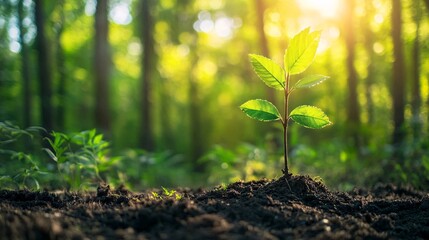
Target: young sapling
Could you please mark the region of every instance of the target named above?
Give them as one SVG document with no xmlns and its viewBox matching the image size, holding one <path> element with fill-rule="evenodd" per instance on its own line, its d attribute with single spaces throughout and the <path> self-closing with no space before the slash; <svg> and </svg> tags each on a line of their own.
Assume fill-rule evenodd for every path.
<svg viewBox="0 0 429 240">
<path fill-rule="evenodd" d="M 320 129 L 332 124 L 324 112 L 320 109 L 314 106 L 304 105 L 298 107 L 289 112 L 289 98 L 292 92 L 301 88 L 309 88 L 318 85 L 330 77 L 322 75 L 309 75 L 299 80 L 291 87 L 291 77 L 305 71 L 311 64 L 315 57 L 320 38 L 320 31 L 310 32 L 310 28 L 306 28 L 292 38 L 284 56 L 284 68 L 270 59 L 256 54 L 249 54 L 251 64 L 254 70 L 259 77 L 267 86 L 284 92 L 284 112 L 282 116 L 274 104 L 268 101 L 260 99 L 249 100 L 240 106 L 241 110 L 249 117 L 260 121 L 280 121 L 283 127 L 284 147 L 284 166 L 283 173 L 289 176 L 288 159 L 288 143 L 287 139 L 288 123 L 290 118 L 303 127 L 315 129 Z"/>
</svg>

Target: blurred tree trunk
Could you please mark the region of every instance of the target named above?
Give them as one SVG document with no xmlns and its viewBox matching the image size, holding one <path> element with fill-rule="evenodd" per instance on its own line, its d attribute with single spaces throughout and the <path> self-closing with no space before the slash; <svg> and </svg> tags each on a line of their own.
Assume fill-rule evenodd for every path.
<svg viewBox="0 0 429 240">
<path fill-rule="evenodd" d="M 392 22 L 391 31 L 393 43 L 394 57 L 392 77 L 392 91 L 393 113 L 394 131 L 393 129 L 392 143 L 395 149 L 395 158 L 401 158 L 402 153 L 401 147 L 405 137 L 404 122 L 405 96 L 405 85 L 406 79 L 404 58 L 402 34 L 402 25 L 401 0 L 392 0 L 392 7 L 391 20 Z"/>
<path fill-rule="evenodd" d="M 374 11 L 373 2 L 372 0 L 365 0 L 365 15 L 363 18 L 364 37 L 365 37 L 364 43 L 368 58 L 367 69 L 367 75 L 365 83 L 366 109 L 368 116 L 368 124 L 374 124 L 374 107 L 372 93 L 372 85 L 373 87 L 376 72 L 374 66 L 375 56 L 373 48 L 374 40 L 374 34 L 371 29 L 370 19 L 372 19 Z"/>
<path fill-rule="evenodd" d="M 47 40 L 45 34 L 45 23 L 44 4 L 44 0 L 34 0 L 35 14 L 35 23 L 37 30 L 36 41 L 36 45 L 38 53 L 38 68 L 39 87 L 41 103 L 41 123 L 44 128 L 49 132 L 53 129 L 53 119 L 51 97 L 52 93 L 51 88 L 51 68 L 49 58 L 49 50 Z"/>
<path fill-rule="evenodd" d="M 141 120 L 141 148 L 148 150 L 153 150 L 154 146 L 153 141 L 152 129 L 151 112 L 151 85 L 154 65 L 153 61 L 154 57 L 153 22 L 151 11 L 152 2 L 149 0 L 142 0 L 140 4 L 140 12 L 139 10 L 141 16 L 140 21 L 141 28 L 140 35 L 140 40 L 143 47 L 143 52 L 141 62 L 141 107 L 142 111 Z"/>
<path fill-rule="evenodd" d="M 421 13 L 421 9 L 422 5 L 420 4 L 420 0 L 413 0 L 414 13 L 413 17 L 416 27 L 415 37 L 414 42 L 412 55 L 413 63 L 412 75 L 413 79 L 412 84 L 412 100 L 411 104 L 412 114 L 412 121 L 413 135 L 415 142 L 420 138 L 420 134 L 422 129 L 422 123 L 420 114 L 420 110 L 422 101 L 421 98 L 420 75 L 420 66 L 421 62 L 420 55 L 420 35 Z"/>
<path fill-rule="evenodd" d="M 424 1 L 426 5 L 427 10 L 429 11 L 429 0 L 424 0 Z"/>
<path fill-rule="evenodd" d="M 33 123 L 31 118 L 32 114 L 31 101 L 32 95 L 31 90 L 30 67 L 29 51 L 25 42 L 25 36 L 26 30 L 23 24 L 24 16 L 25 18 L 24 8 L 23 4 L 24 0 L 19 0 L 18 5 L 18 20 L 19 32 L 20 32 L 19 36 L 19 40 L 21 47 L 21 51 L 22 65 L 21 65 L 23 85 L 23 128 L 28 127 Z"/>
<path fill-rule="evenodd" d="M 108 38 L 108 0 L 97 0 L 95 16 L 95 55 L 94 59 L 95 75 L 95 126 L 105 134 L 110 134 L 109 98 L 109 87 L 110 57 Z"/>
<path fill-rule="evenodd" d="M 198 93 L 198 84 L 195 78 L 194 73 L 189 79 L 189 89 L 190 105 L 191 103 L 190 110 L 190 124 L 191 137 L 190 141 L 191 147 L 191 158 L 194 163 L 193 165 L 195 170 L 199 172 L 202 170 L 200 165 L 197 162 L 199 158 L 203 155 L 203 140 L 201 134 L 201 126 L 200 107 Z M 197 61 L 192 61 L 195 63 Z"/>
<path fill-rule="evenodd" d="M 198 159 L 202 156 L 204 152 L 203 147 L 203 137 L 201 132 L 202 128 L 200 112 L 200 102 L 197 78 L 195 70 L 191 70 L 191 73 L 189 79 L 189 90 L 190 112 L 190 144 L 191 160 L 193 163 L 193 167 L 196 172 L 200 172 L 203 171 L 203 166 L 198 163 Z M 198 57 L 196 51 L 196 45 L 194 45 L 192 49 L 195 49 L 191 55 L 192 66 L 196 66 L 198 63 Z"/>
<path fill-rule="evenodd" d="M 57 112 L 57 126 L 61 132 L 65 130 L 65 125 L 66 117 L 65 119 L 66 103 L 66 80 L 67 82 L 66 76 L 65 61 L 64 50 L 61 42 L 61 38 L 63 31 L 65 22 L 64 7 L 64 0 L 59 0 L 57 6 L 59 7 L 60 21 L 56 23 L 56 41 L 57 45 L 56 48 L 57 58 L 58 80 L 58 90 L 59 100 Z"/>
<path fill-rule="evenodd" d="M 262 55 L 269 58 L 271 56 L 270 55 L 267 38 L 264 29 L 265 22 L 264 19 L 264 15 L 266 8 L 265 1 L 263 0 L 255 0 L 256 15 L 257 13 L 256 19 L 257 23 L 256 26 L 259 38 L 259 42 L 262 53 Z M 275 89 L 271 88 L 267 87 L 269 88 L 266 88 L 267 93 L 267 99 L 271 102 L 275 104 Z"/>
<path fill-rule="evenodd" d="M 264 0 L 255 0 L 255 5 L 257 17 L 256 18 L 257 23 L 256 26 L 259 38 L 259 42 L 260 48 L 262 52 L 262 55 L 269 58 L 270 54 L 268 43 L 264 28 L 265 24 L 264 14 L 267 8 Z M 276 103 L 276 90 L 272 88 L 268 87 L 264 89 L 266 89 L 267 99 L 274 104 Z M 271 143 L 274 148 L 281 148 L 283 145 L 281 138 L 273 138 Z M 277 131 L 276 127 L 273 125 L 267 125 L 264 127 L 266 131 L 263 130 L 263 132 L 272 131 L 270 132 Z M 291 130 L 287 133 L 289 140 L 291 137 Z M 282 41 L 282 44 L 287 44 L 286 41 Z M 292 149 L 290 146 L 289 151 Z M 285 49 L 286 45 L 283 49 Z"/>
<path fill-rule="evenodd" d="M 160 112 L 159 116 L 161 125 L 162 138 L 163 142 L 162 141 L 162 146 L 166 147 L 169 149 L 175 149 L 175 144 L 171 123 L 170 111 L 171 107 L 170 107 L 172 99 L 170 95 L 168 78 L 167 80 L 163 78 L 160 82 L 159 86 L 160 88 Z"/>
<path fill-rule="evenodd" d="M 343 27 L 345 43 L 347 52 L 347 58 L 346 60 L 348 76 L 348 107 L 347 118 L 349 131 L 354 143 L 354 146 L 358 151 L 360 147 L 360 142 L 359 131 L 361 122 L 360 121 L 360 113 L 357 90 L 358 78 L 356 70 L 354 65 L 355 57 L 355 37 L 354 33 L 355 29 L 354 21 L 355 0 L 350 0 L 345 3 L 344 22 L 344 27 Z"/>
</svg>

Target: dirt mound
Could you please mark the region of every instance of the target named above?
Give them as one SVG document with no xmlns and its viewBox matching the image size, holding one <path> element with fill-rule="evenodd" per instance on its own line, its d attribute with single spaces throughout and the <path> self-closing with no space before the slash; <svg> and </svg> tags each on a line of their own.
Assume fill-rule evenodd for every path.
<svg viewBox="0 0 429 240">
<path fill-rule="evenodd" d="M 429 239 L 429 193 L 392 185 L 378 185 L 373 190 L 356 189 L 348 193 L 329 191 L 321 182 L 315 181 L 307 176 L 284 176 L 276 180 L 263 180 L 247 182 L 239 182 L 207 191 L 202 189 L 196 190 L 178 189 L 176 194 L 167 196 L 162 190 L 133 193 L 123 188 L 113 190 L 106 186 L 100 186 L 96 193 L 83 194 L 18 191 L 0 191 L 0 239 L 82 239 L 86 238 L 123 239 L 354 239 L 358 238 L 379 239 Z"/>
</svg>

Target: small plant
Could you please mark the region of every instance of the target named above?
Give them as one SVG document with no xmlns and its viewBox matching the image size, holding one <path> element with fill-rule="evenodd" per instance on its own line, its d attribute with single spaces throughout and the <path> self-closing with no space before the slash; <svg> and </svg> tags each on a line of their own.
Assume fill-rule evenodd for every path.
<svg viewBox="0 0 429 240">
<path fill-rule="evenodd" d="M 162 200 L 162 196 L 159 195 L 161 194 L 156 193 L 158 192 L 152 191 L 151 194 L 152 195 L 148 197 L 155 200 Z"/>
<path fill-rule="evenodd" d="M 162 194 L 157 193 L 159 192 L 152 191 L 150 196 L 148 197 L 155 200 L 163 200 L 163 195 L 167 197 L 168 198 L 175 198 L 173 199 L 178 200 L 182 199 L 182 195 L 181 195 L 175 191 L 174 189 L 170 190 L 166 189 L 168 188 L 162 187 Z"/>
<path fill-rule="evenodd" d="M 294 120 L 298 124 L 308 128 L 319 129 L 332 124 L 329 119 L 323 111 L 317 107 L 306 105 L 300 106 L 289 112 L 288 108 L 289 104 L 289 97 L 294 90 L 302 88 L 309 88 L 317 85 L 329 78 L 329 77 L 321 75 L 310 75 L 303 78 L 298 81 L 291 88 L 291 76 L 299 74 L 303 72 L 310 66 L 314 59 L 317 49 L 320 37 L 320 31 L 310 32 L 310 28 L 306 28 L 292 38 L 284 56 L 284 69 L 272 60 L 263 56 L 252 54 L 249 55 L 251 63 L 255 72 L 266 85 L 270 87 L 284 92 L 284 112 L 282 116 L 277 108 L 270 102 L 265 100 L 259 99 L 250 100 L 240 106 L 241 110 L 248 116 L 259 121 L 275 121 L 279 120 L 282 124 L 284 132 L 284 166 L 283 173 L 289 176 L 288 161 L 288 146 L 287 137 L 288 123 L 290 119 Z"/>
<path fill-rule="evenodd" d="M 39 178 L 43 175 L 49 174 L 39 169 L 40 162 L 36 160 L 32 154 L 28 154 L 22 151 L 16 150 L 10 145 L 15 143 L 17 146 L 23 145 L 27 146 L 29 144 L 28 139 L 29 137 L 32 141 L 40 131 L 46 131 L 42 128 L 33 126 L 25 129 L 22 129 L 15 125 L 7 121 L 5 122 L 0 122 L 0 155 L 8 155 L 10 161 L 4 163 L 0 172 L 0 187 L 5 188 L 31 189 L 40 190 Z M 3 173 L 12 174 L 7 176 Z M 6 149 L 6 145 L 9 145 Z"/>
<path fill-rule="evenodd" d="M 31 155 L 20 152 L 16 152 L 11 156 L 11 160 L 17 160 L 21 165 L 20 169 L 15 172 L 12 177 L 8 175 L 4 175 L 0 176 L 0 186 L 7 188 L 15 188 L 13 187 L 7 187 L 10 186 L 14 186 L 19 189 L 25 189 L 40 190 L 39 177 L 42 175 L 46 175 L 50 173 L 40 170 L 37 162 L 33 159 Z"/>
<path fill-rule="evenodd" d="M 25 129 L 22 129 L 8 121 L 4 121 L 6 122 L 0 122 L 0 146 L 4 145 L 18 141 L 19 138 L 23 136 L 27 136 L 33 139 L 35 133 L 42 132 L 46 130 L 40 127 L 32 126 Z"/>
<path fill-rule="evenodd" d="M 103 140 L 103 134 L 97 134 L 95 129 L 87 131 L 83 131 L 76 134 L 67 135 L 62 133 L 54 132 L 52 134 L 53 139 L 47 139 L 52 149 L 44 149 L 48 154 L 52 160 L 56 162 L 58 170 L 68 184 L 73 189 L 79 189 L 88 184 L 89 183 L 83 180 L 90 180 L 98 182 L 104 182 L 103 178 L 100 176 L 100 172 L 106 171 L 120 159 L 118 158 L 109 158 L 107 155 L 109 143 Z"/>
<path fill-rule="evenodd" d="M 175 191 L 177 190 L 171 189 L 173 190 L 169 190 L 166 188 L 162 187 L 162 188 L 164 195 L 166 195 L 168 197 L 173 197 L 177 200 L 179 200 L 183 197 L 178 193 Z"/>
</svg>

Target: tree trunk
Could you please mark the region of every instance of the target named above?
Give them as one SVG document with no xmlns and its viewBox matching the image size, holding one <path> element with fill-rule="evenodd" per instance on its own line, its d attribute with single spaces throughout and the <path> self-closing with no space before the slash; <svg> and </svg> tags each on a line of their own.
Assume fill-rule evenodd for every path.
<svg viewBox="0 0 429 240">
<path fill-rule="evenodd" d="M 344 21 L 344 35 L 347 53 L 347 60 L 346 60 L 348 76 L 348 107 L 347 116 L 348 126 L 355 148 L 358 149 L 360 148 L 360 139 L 359 135 L 360 121 L 360 113 L 357 90 L 358 80 L 357 73 L 354 65 L 355 57 L 355 39 L 354 32 L 355 26 L 353 20 L 354 18 L 355 0 L 350 0 L 345 3 L 346 5 Z"/>
<path fill-rule="evenodd" d="M 159 85 L 160 89 L 160 103 L 159 101 L 160 109 L 160 118 L 162 138 L 163 140 L 162 144 L 169 149 L 175 149 L 176 145 L 175 144 L 172 128 L 171 126 L 170 107 L 172 99 L 170 95 L 169 86 L 168 87 L 169 80 L 167 79 L 162 79 Z"/>
<path fill-rule="evenodd" d="M 142 121 L 141 126 L 141 148 L 148 150 L 153 150 L 154 146 L 153 141 L 152 129 L 151 112 L 151 85 L 154 65 L 153 61 L 154 55 L 153 24 L 151 12 L 151 4 L 150 0 L 142 0 L 140 5 L 141 23 L 140 40 L 143 47 L 143 53 L 141 63 L 141 105 L 142 113 L 141 117 Z"/>
<path fill-rule="evenodd" d="M 34 0 L 35 14 L 35 24 L 37 29 L 36 42 L 37 49 L 38 53 L 38 68 L 39 87 L 41 103 L 41 124 L 49 133 L 53 128 L 53 119 L 51 97 L 52 93 L 51 88 L 51 76 L 49 56 L 49 51 L 47 40 L 45 34 L 45 23 L 44 4 L 44 0 Z"/>
<path fill-rule="evenodd" d="M 424 0 L 424 1 L 426 5 L 427 11 L 429 11 L 429 0 Z"/>
<path fill-rule="evenodd" d="M 202 125 L 200 112 L 201 108 L 200 103 L 201 101 L 199 97 L 199 90 L 198 86 L 197 77 L 194 70 L 191 69 L 189 80 L 189 91 L 190 113 L 190 125 L 189 123 L 190 131 L 190 157 L 193 164 L 193 168 L 195 172 L 201 172 L 204 170 L 204 166 L 198 162 L 198 159 L 204 154 L 203 145 Z M 198 57 L 196 52 L 197 44 L 195 43 L 192 47 L 190 60 L 192 61 L 192 66 L 196 66 L 198 62 Z M 197 39 L 194 41 L 197 42 Z M 198 38 L 198 36 L 195 37 Z"/>
<path fill-rule="evenodd" d="M 60 0 L 58 3 L 60 14 L 60 23 L 58 23 L 56 35 L 56 42 L 57 44 L 56 48 L 57 58 L 58 80 L 58 91 L 59 101 L 57 111 L 57 126 L 61 132 L 65 130 L 66 120 L 65 116 L 66 108 L 66 84 L 67 79 L 66 78 L 65 59 L 64 50 L 61 41 L 61 36 L 63 32 L 65 22 L 64 9 L 64 0 Z"/>
<path fill-rule="evenodd" d="M 110 56 L 108 38 L 108 0 L 97 0 L 95 16 L 95 55 L 94 59 L 95 73 L 95 122 L 97 129 L 101 130 L 105 134 L 110 134 L 109 96 L 109 82 L 110 60 Z"/>
<path fill-rule="evenodd" d="M 365 83 L 366 108 L 368 116 L 368 124 L 371 125 L 375 122 L 374 116 L 374 107 L 372 93 L 372 87 L 374 83 L 375 75 L 376 72 L 374 66 L 375 56 L 373 48 L 374 40 L 374 34 L 371 29 L 370 24 L 370 20 L 374 11 L 372 0 L 365 0 L 365 10 L 366 14 L 363 18 L 363 24 L 365 40 L 364 41 L 365 49 L 367 53 L 368 57 L 367 70 L 367 75 Z"/>
<path fill-rule="evenodd" d="M 270 57 L 270 55 L 267 38 L 266 37 L 264 29 L 265 22 L 264 19 L 264 13 L 266 9 L 265 3 L 264 0 L 255 0 L 256 14 L 257 14 L 256 19 L 257 23 L 256 26 L 259 38 L 259 42 L 262 53 L 265 57 Z M 266 88 L 267 94 L 267 99 L 271 102 L 275 104 L 275 89 L 271 88 Z"/>
<path fill-rule="evenodd" d="M 426 100 L 426 108 L 429 109 L 429 95 L 428 98 Z M 427 83 L 425 83 L 429 85 L 429 73 L 427 73 L 426 75 Z M 427 123 L 429 123 L 429 114 L 426 115 L 427 119 L 426 118 Z M 426 131 L 429 132 L 429 124 L 427 124 L 426 123 L 427 129 Z"/>
<path fill-rule="evenodd" d="M 19 36 L 19 40 L 21 47 L 21 55 L 22 63 L 21 67 L 22 71 L 23 89 L 23 127 L 29 127 L 32 123 L 31 115 L 32 117 L 31 98 L 32 98 L 31 87 L 30 71 L 29 54 L 27 46 L 25 42 L 25 33 L 26 31 L 23 25 L 23 21 L 25 16 L 24 9 L 23 0 L 19 0 L 18 5 L 18 24 L 20 33 Z"/>
<path fill-rule="evenodd" d="M 414 15 L 413 17 L 416 25 L 416 29 L 414 42 L 412 55 L 413 63 L 412 75 L 413 79 L 412 84 L 412 100 L 411 104 L 412 114 L 412 121 L 413 137 L 416 142 L 420 137 L 422 125 L 420 114 L 421 102 L 422 102 L 421 98 L 420 77 L 420 62 L 421 64 L 420 55 L 420 31 L 421 13 L 421 9 L 420 0 L 413 0 Z"/>
<path fill-rule="evenodd" d="M 402 25 L 401 2 L 400 0 L 392 0 L 392 13 L 391 17 L 392 25 L 392 29 L 391 31 L 393 43 L 394 57 L 392 77 L 392 90 L 393 112 L 393 117 L 394 127 L 392 140 L 395 150 L 395 157 L 400 159 L 402 150 L 400 149 L 405 136 L 404 125 L 405 92 L 405 85 L 406 79 L 404 59 L 403 45 L 402 34 Z"/>
</svg>

